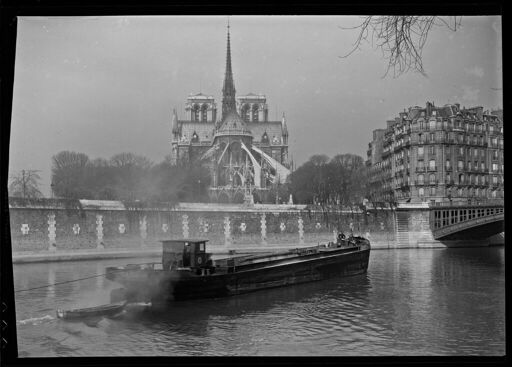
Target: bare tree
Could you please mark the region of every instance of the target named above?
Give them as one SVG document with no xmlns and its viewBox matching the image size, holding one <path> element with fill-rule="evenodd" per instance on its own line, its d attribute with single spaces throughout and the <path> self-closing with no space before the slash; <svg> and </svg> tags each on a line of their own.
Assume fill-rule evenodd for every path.
<svg viewBox="0 0 512 367">
<path fill-rule="evenodd" d="M 427 76 L 423 66 L 422 53 L 430 32 L 433 27 L 440 26 L 448 28 L 452 31 L 456 31 L 461 26 L 461 17 L 457 16 L 444 17 L 434 16 L 366 16 L 359 25 L 350 29 L 359 29 L 359 33 L 352 50 L 341 58 L 346 58 L 360 48 L 363 42 L 371 42 L 374 47 L 380 49 L 384 59 L 388 60 L 388 64 L 384 77 L 392 70 L 395 78 L 411 70 L 418 72 L 425 76 Z M 339 27 L 343 29 L 349 29 L 347 28 Z"/>
<path fill-rule="evenodd" d="M 39 182 L 41 179 L 39 175 L 37 170 L 23 170 L 11 177 L 11 181 L 9 185 L 8 191 L 10 196 L 16 197 L 29 198 L 38 198 L 43 196 L 39 189 Z"/>
</svg>

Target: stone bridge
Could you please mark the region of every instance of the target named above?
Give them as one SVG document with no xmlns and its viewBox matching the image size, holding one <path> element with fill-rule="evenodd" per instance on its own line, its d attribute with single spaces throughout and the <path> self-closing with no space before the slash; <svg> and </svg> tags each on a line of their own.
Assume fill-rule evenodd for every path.
<svg viewBox="0 0 512 367">
<path fill-rule="evenodd" d="M 504 204 L 502 200 L 496 202 L 490 202 L 475 204 L 454 205 L 449 203 L 445 203 L 431 207 L 430 216 L 430 224 L 434 240 L 472 240 L 483 239 L 499 233 L 504 232 Z"/>
</svg>

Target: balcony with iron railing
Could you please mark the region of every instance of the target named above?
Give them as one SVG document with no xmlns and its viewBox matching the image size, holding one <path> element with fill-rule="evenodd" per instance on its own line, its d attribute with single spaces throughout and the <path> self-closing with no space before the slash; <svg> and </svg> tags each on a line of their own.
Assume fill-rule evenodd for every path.
<svg viewBox="0 0 512 367">
<path fill-rule="evenodd" d="M 416 167 L 415 171 L 418 172 L 426 172 L 426 171 L 425 167 Z"/>
</svg>

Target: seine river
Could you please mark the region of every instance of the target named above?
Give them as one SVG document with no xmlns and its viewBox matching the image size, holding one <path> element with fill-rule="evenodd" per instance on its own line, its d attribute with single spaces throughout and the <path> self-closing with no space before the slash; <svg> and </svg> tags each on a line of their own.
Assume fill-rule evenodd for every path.
<svg viewBox="0 0 512 367">
<path fill-rule="evenodd" d="M 353 356 L 416 355 L 505 355 L 505 270 L 504 247 L 497 248 L 372 250 L 369 268 L 366 275 L 268 290 L 230 298 L 178 303 L 163 311 L 133 310 L 119 319 L 102 319 L 91 322 L 67 322 L 55 318 L 55 309 L 91 306 L 109 302 L 109 290 L 118 286 L 102 277 L 16 294 L 18 346 L 20 357 L 55 356 L 94 356 L 265 355 L 308 356 L 320 355 Z M 14 265 L 15 289 L 25 289 L 104 273 L 105 266 L 142 262 L 147 259 L 121 259 L 117 260 L 24 264 Z"/>
</svg>

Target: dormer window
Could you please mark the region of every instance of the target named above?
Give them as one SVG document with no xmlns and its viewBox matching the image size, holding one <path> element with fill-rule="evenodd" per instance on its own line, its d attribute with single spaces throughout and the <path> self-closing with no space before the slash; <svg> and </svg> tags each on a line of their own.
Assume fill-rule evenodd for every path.
<svg viewBox="0 0 512 367">
<path fill-rule="evenodd" d="M 198 142 L 199 140 L 199 138 L 196 132 L 194 132 L 192 136 L 191 142 L 192 141 L 194 143 Z"/>
<path fill-rule="evenodd" d="M 262 137 L 261 141 L 263 144 L 267 144 L 269 143 L 269 139 L 267 133 L 265 132 Z"/>
</svg>

